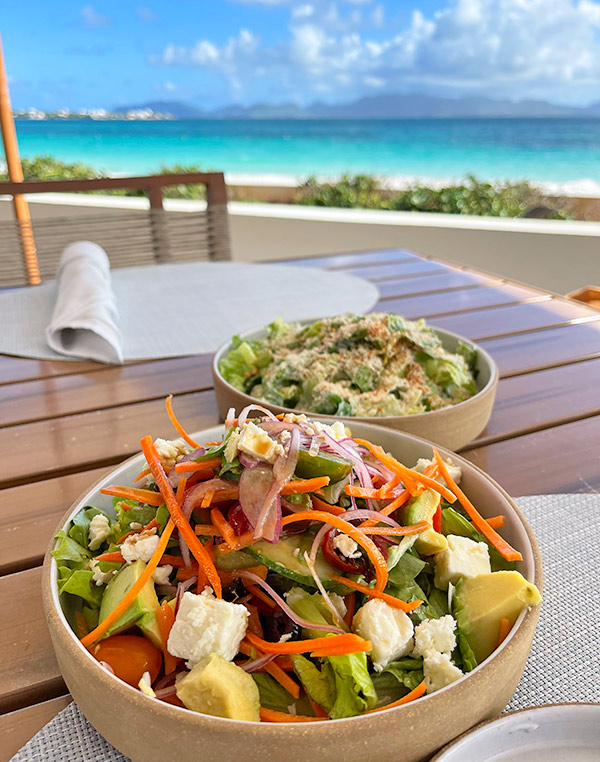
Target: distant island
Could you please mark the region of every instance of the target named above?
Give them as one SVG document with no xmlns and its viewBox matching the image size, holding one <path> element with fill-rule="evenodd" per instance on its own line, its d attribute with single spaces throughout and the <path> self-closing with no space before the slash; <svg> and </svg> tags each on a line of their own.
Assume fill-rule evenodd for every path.
<svg viewBox="0 0 600 762">
<path fill-rule="evenodd" d="M 388 94 L 360 98 L 351 102 L 339 104 L 314 103 L 304 107 L 293 103 L 273 104 L 260 103 L 250 106 L 236 104 L 208 110 L 178 101 L 153 101 L 142 104 L 119 106 L 108 109 L 93 109 L 74 112 L 66 108 L 53 112 L 46 112 L 35 109 L 14 112 L 16 118 L 36 120 L 53 119 L 129 120 L 216 119 L 228 120 L 245 119 L 433 119 L 480 118 L 600 118 L 600 102 L 581 107 L 560 105 L 538 100 L 509 101 L 480 97 L 446 98 L 420 94 Z"/>
</svg>

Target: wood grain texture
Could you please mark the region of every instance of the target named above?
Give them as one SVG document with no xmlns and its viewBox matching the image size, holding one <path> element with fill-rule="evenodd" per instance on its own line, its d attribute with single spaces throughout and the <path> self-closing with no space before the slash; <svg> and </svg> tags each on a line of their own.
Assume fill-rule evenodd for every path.
<svg viewBox="0 0 600 762">
<path fill-rule="evenodd" d="M 462 455 L 485 471 L 496 480 L 513 496 L 559 493 L 587 493 L 600 491 L 600 416 L 593 417 L 526 435 L 512 438 L 486 447 L 479 447 L 475 444 L 461 451 Z M 568 502 L 565 509 L 568 514 Z"/>
<path fill-rule="evenodd" d="M 12 712 L 0 716 L 0 737 L 2 741 L 0 748 L 0 762 L 8 762 L 17 751 L 23 746 L 41 729 L 72 701 L 70 695 L 62 696 Z"/>
<path fill-rule="evenodd" d="M 429 320 L 448 314 L 462 314 L 467 312 L 496 306 L 521 303 L 527 301 L 542 301 L 550 298 L 532 289 L 505 284 L 483 285 L 477 288 L 466 288 L 436 293 L 382 300 L 374 307 L 374 311 L 396 312 L 410 319 L 415 319 L 423 317 Z"/>
<path fill-rule="evenodd" d="M 83 491 L 103 475 L 109 469 L 101 468 L 25 485 L 3 491 L 0 506 L 0 576 L 41 564 L 45 552 L 53 532 L 67 509 Z"/>
<path fill-rule="evenodd" d="M 69 374 L 79 374 L 99 369 L 105 366 L 99 363 L 83 361 L 60 361 L 40 360 L 33 358 L 25 358 L 13 356 L 2 355 L 0 365 L 0 384 L 14 383 L 28 380 L 62 376 Z"/>
<path fill-rule="evenodd" d="M 413 277 L 429 273 L 441 273 L 452 268 L 446 265 L 431 260 L 419 259 L 415 261 L 387 264 L 376 266 L 364 266 L 348 268 L 345 272 L 376 282 L 386 280 L 391 277 L 398 278 Z"/>
<path fill-rule="evenodd" d="M 367 252 L 355 252 L 351 253 L 291 260 L 283 260 L 278 263 L 298 267 L 314 267 L 328 269 L 345 269 L 363 265 L 374 266 L 391 263 L 415 261 L 424 258 L 412 252 L 399 249 L 386 250 Z"/>
<path fill-rule="evenodd" d="M 167 417 L 163 399 L 130 405 L 0 429 L 0 451 L 7 454 L 0 462 L 0 486 L 9 487 L 25 481 L 60 475 L 69 472 L 118 463 L 140 449 L 139 440 L 147 434 L 172 438 L 176 436 Z M 218 419 L 214 392 L 208 391 L 178 397 L 175 406 L 178 417 L 185 421 L 189 430 L 200 429 L 217 423 Z"/>
<path fill-rule="evenodd" d="M 210 388 L 212 384 L 210 355 L 154 361 L 125 366 L 111 367 L 84 373 L 0 386 L 0 427 L 26 422 L 69 415 L 137 402 L 141 399 L 163 398 L 169 394 L 178 394 Z"/>
<path fill-rule="evenodd" d="M 2 656 L 0 663 L 0 713 L 12 711 L 28 705 L 49 699 L 67 692 L 59 672 L 50 640 L 42 605 L 41 582 L 41 567 L 0 577 L 0 609 L 2 613 L 2 625 L 0 629 L 0 652 Z"/>
<path fill-rule="evenodd" d="M 428 294 L 484 285 L 501 284 L 502 279 L 461 270 L 448 270 L 442 273 L 431 273 L 422 275 L 409 279 L 397 279 L 393 278 L 376 283 L 381 299 Z"/>
<path fill-rule="evenodd" d="M 481 341 L 481 346 L 491 354 L 499 367 L 501 375 L 523 374 L 531 370 L 546 366 L 555 366 L 576 361 L 579 359 L 600 356 L 600 322 L 567 325 L 550 329 L 534 331 L 518 335 L 511 335 L 494 339 Z"/>
</svg>

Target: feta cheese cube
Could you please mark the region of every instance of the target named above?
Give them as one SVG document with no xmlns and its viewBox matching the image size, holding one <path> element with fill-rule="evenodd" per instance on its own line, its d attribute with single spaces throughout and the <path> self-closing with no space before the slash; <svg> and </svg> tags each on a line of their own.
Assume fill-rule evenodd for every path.
<svg viewBox="0 0 600 762">
<path fill-rule="evenodd" d="M 100 562 L 93 560 L 91 560 L 87 567 L 93 572 L 92 579 L 97 586 L 103 585 L 108 583 L 112 577 L 117 573 L 117 569 L 112 569 L 104 573 L 100 568 Z"/>
<path fill-rule="evenodd" d="M 424 657 L 423 662 L 424 679 L 427 687 L 428 694 L 440 689 L 450 684 L 463 676 L 463 672 L 453 664 L 448 654 L 431 651 Z"/>
<path fill-rule="evenodd" d="M 247 421 L 240 430 L 240 435 L 237 445 L 237 449 L 256 459 L 272 463 L 281 455 L 285 452 L 283 446 L 270 437 L 267 432 L 259 427 L 251 421 Z"/>
<path fill-rule="evenodd" d="M 198 661 L 214 652 L 231 662 L 239 650 L 239 645 L 246 632 L 249 613 L 245 606 L 215 598 L 210 588 L 205 588 L 202 594 L 198 595 L 186 591 L 181 600 L 178 612 L 167 642 L 167 650 L 173 655 L 187 660 L 187 666 L 191 669 Z"/>
<path fill-rule="evenodd" d="M 170 575 L 173 570 L 173 566 L 166 564 L 156 568 L 152 575 L 153 582 L 158 585 L 168 585 Z"/>
<path fill-rule="evenodd" d="M 103 514 L 97 514 L 91 520 L 89 528 L 89 539 L 88 546 L 90 550 L 97 550 L 111 532 L 110 524 L 108 518 Z"/>
<path fill-rule="evenodd" d="M 317 421 L 310 423 L 316 432 L 325 432 L 330 436 L 337 441 L 347 438 L 348 435 L 344 423 L 340 421 L 335 421 L 331 426 Z"/>
<path fill-rule="evenodd" d="M 454 535 L 447 535 L 448 548 L 435 554 L 435 566 L 434 585 L 443 590 L 448 588 L 449 583 L 455 584 L 460 577 L 475 577 L 481 574 L 490 573 L 491 569 L 488 546 L 483 542 L 477 542 L 465 537 Z"/>
<path fill-rule="evenodd" d="M 413 635 L 414 629 L 411 619 L 402 611 L 389 605 L 380 599 L 371 599 L 357 611 L 352 622 L 352 630 L 364 638 L 371 641 L 373 647 L 370 654 L 376 671 L 381 671 L 392 661 L 408 654 L 413 649 Z"/>
<path fill-rule="evenodd" d="M 131 563 L 139 559 L 147 563 L 150 559 L 156 550 L 160 541 L 155 528 L 137 533 L 125 539 L 121 546 L 121 552 L 126 562 Z"/>
<path fill-rule="evenodd" d="M 169 471 L 175 464 L 179 460 L 188 453 L 188 448 L 185 442 L 181 439 L 175 440 L 166 440 L 158 437 L 154 442 L 157 453 L 165 471 Z"/>
<path fill-rule="evenodd" d="M 415 644 L 412 653 L 413 657 L 423 657 L 431 652 L 447 653 L 449 656 L 456 646 L 456 639 L 455 635 L 456 621 L 451 615 L 446 615 L 438 619 L 427 619 L 416 626 L 414 636 L 414 640 Z"/>
<path fill-rule="evenodd" d="M 224 454 L 226 461 L 230 462 L 234 460 L 237 455 L 238 451 L 238 444 L 240 437 L 240 433 L 238 429 L 233 429 L 230 434 L 226 445 L 224 449 Z"/>
<path fill-rule="evenodd" d="M 462 473 L 460 466 L 454 464 L 449 460 L 445 460 L 450 475 L 456 484 L 460 484 Z M 434 463 L 435 461 L 423 458 L 420 458 L 412 469 L 423 474 L 426 468 Z M 434 479 L 442 484 L 446 484 L 446 483 L 442 476 L 438 475 Z"/>
<path fill-rule="evenodd" d="M 335 549 L 339 551 L 344 557 L 351 559 L 359 558 L 362 554 L 358 550 L 358 545 L 352 538 L 345 534 L 339 534 L 334 537 L 332 542 Z"/>
</svg>

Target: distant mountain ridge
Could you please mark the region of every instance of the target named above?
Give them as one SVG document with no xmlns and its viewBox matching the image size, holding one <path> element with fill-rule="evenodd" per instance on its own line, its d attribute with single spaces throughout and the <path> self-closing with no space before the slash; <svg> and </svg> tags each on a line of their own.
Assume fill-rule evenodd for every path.
<svg viewBox="0 0 600 762">
<path fill-rule="evenodd" d="M 235 104 L 210 110 L 205 110 L 179 101 L 157 101 L 136 105 L 115 107 L 112 111 L 125 114 L 129 111 L 149 108 L 156 112 L 167 113 L 178 119 L 378 119 L 429 118 L 433 119 L 456 118 L 501 118 L 600 117 L 600 102 L 585 107 L 563 106 L 540 100 L 526 100 L 520 101 L 496 100 L 484 97 L 466 97 L 454 99 L 420 94 L 389 94 L 366 97 L 343 104 L 328 104 L 316 102 L 304 108 L 293 103 L 273 104 L 256 104 L 248 107 Z"/>
</svg>

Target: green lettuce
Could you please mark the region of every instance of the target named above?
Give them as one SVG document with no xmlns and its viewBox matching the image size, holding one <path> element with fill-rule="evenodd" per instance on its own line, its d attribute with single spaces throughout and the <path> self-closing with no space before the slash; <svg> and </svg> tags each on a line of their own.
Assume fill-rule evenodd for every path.
<svg viewBox="0 0 600 762">
<path fill-rule="evenodd" d="M 393 566 L 389 571 L 389 582 L 399 585 L 414 580 L 423 570 L 427 565 L 427 563 L 411 552 L 405 552 L 398 560 L 392 559 Z M 399 546 L 395 546 L 390 551 L 388 559 L 388 565 L 389 565 L 392 554 Z"/>
<path fill-rule="evenodd" d="M 354 716 L 375 707 L 377 696 L 367 665 L 367 657 L 365 653 L 356 653 L 340 656 L 334 656 L 323 659 L 325 669 L 330 668 L 334 674 L 336 695 L 333 706 L 329 714 L 332 719 Z"/>
<path fill-rule="evenodd" d="M 478 662 L 469 644 L 467 639 L 461 631 L 458 625 L 456 634 L 458 648 L 462 662 L 462 668 L 464 672 L 470 672 L 477 666 Z M 453 660 L 457 661 L 459 660 L 455 659 Z"/>
<path fill-rule="evenodd" d="M 316 664 L 309 659 L 299 654 L 291 657 L 294 665 L 294 669 L 309 697 L 318 704 L 328 713 L 332 710 L 335 699 L 335 683 L 332 677 L 331 670 L 320 669 Z"/>
<path fill-rule="evenodd" d="M 82 569 L 71 570 L 71 572 L 64 580 L 59 582 L 59 594 L 68 593 L 81 598 L 95 608 L 99 608 L 103 593 L 103 587 L 97 586 L 93 583 L 93 571 Z"/>
<path fill-rule="evenodd" d="M 240 390 L 249 391 L 258 379 L 259 369 L 267 364 L 271 357 L 269 352 L 262 346 L 261 342 L 241 340 L 239 336 L 234 336 L 232 342 L 232 350 L 219 361 L 219 371 L 225 380 Z"/>
<path fill-rule="evenodd" d="M 260 702 L 263 707 L 277 711 L 288 712 L 290 706 L 294 704 L 295 700 L 293 696 L 271 676 L 265 673 L 255 672 L 251 675 L 259 688 Z"/>
<path fill-rule="evenodd" d="M 416 659 L 407 657 L 390 663 L 381 672 L 374 676 L 373 681 L 378 697 L 378 705 L 384 705 L 397 700 L 418 686 L 423 681 L 423 664 L 422 659 Z"/>
<path fill-rule="evenodd" d="M 88 506 L 78 512 L 72 520 L 68 535 L 86 549 L 89 543 L 89 528 L 91 521 L 94 516 L 103 512 L 93 507 Z M 110 517 L 107 517 L 110 522 Z"/>
<path fill-rule="evenodd" d="M 442 533 L 445 535 L 457 535 L 466 537 L 478 542 L 485 542 L 488 546 L 491 567 L 492 571 L 505 570 L 515 570 L 516 566 L 515 562 L 507 561 L 486 539 L 473 525 L 469 520 L 452 508 L 444 508 L 442 511 Z"/>
</svg>

